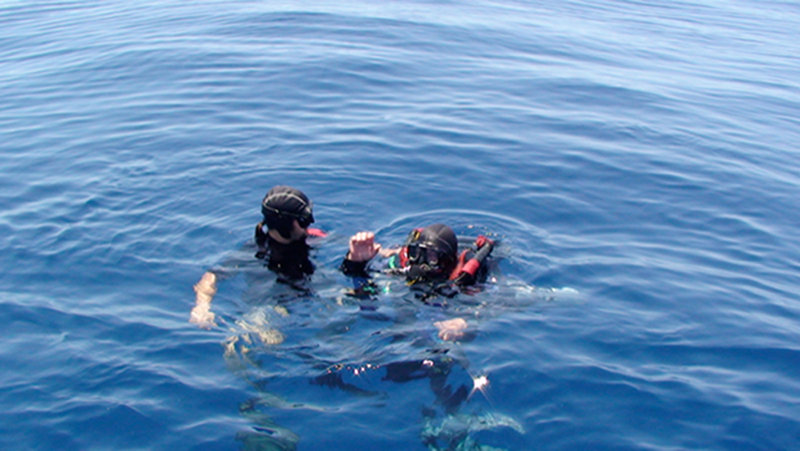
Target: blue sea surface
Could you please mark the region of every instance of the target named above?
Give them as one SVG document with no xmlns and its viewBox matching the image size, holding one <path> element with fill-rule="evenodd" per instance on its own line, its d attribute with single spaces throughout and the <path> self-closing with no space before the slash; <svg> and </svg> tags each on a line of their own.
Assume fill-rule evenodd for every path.
<svg viewBox="0 0 800 451">
<path fill-rule="evenodd" d="M 0 0 L 0 295 L 0 449 L 514 449 L 716 449 L 789 450 L 800 448 L 800 42 L 800 4 L 779 0 L 641 2 L 636 0 L 305 2 L 218 1 L 22 1 Z M 492 272 L 481 292 L 460 295 L 444 307 L 418 302 L 403 282 L 379 275 L 380 294 L 368 304 L 346 295 L 351 283 L 337 268 L 353 232 L 372 229 L 385 247 L 402 243 L 410 228 L 445 221 L 467 240 L 483 232 L 497 241 Z M 315 272 L 306 291 L 293 290 L 252 258 L 252 235 L 264 193 L 278 183 L 296 186 L 314 200 L 315 224 L 329 234 L 314 243 Z M 212 305 L 218 325 L 206 330 L 188 322 L 196 284 L 205 271 L 234 261 L 239 270 L 221 282 Z M 438 340 L 433 322 L 466 317 L 471 335 L 455 342 Z M 415 361 L 434 367 L 436 377 L 400 371 Z M 471 392 L 460 403 L 446 402 L 459 388 Z"/>
</svg>

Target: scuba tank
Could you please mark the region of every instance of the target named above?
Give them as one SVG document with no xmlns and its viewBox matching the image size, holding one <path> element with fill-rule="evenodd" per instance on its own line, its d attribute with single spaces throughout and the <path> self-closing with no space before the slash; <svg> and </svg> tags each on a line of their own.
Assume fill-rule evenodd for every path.
<svg viewBox="0 0 800 451">
<path fill-rule="evenodd" d="M 468 250 L 463 251 L 460 257 L 458 265 L 451 274 L 450 278 L 455 284 L 463 286 L 472 284 L 476 282 L 481 265 L 491 253 L 494 247 L 494 242 L 483 235 L 479 235 L 475 241 L 474 246 L 476 250 L 471 257 L 467 260 Z"/>
</svg>

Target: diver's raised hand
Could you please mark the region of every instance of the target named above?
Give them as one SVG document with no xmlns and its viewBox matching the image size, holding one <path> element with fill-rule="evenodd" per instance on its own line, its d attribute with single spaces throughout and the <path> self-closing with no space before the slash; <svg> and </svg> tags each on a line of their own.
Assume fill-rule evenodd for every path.
<svg viewBox="0 0 800 451">
<path fill-rule="evenodd" d="M 375 236 L 373 232 L 362 231 L 357 233 L 350 238 L 349 247 L 349 252 L 346 259 L 357 262 L 363 262 L 371 260 L 381 249 L 381 245 L 374 242 Z"/>
<path fill-rule="evenodd" d="M 215 314 L 211 312 L 208 303 L 203 305 L 198 305 L 193 308 L 190 314 L 190 322 L 200 327 L 205 329 L 209 329 L 216 326 L 215 319 Z"/>
<path fill-rule="evenodd" d="M 217 289 L 217 283 L 216 275 L 211 272 L 206 272 L 194 287 L 196 294 L 195 305 L 190 314 L 190 322 L 207 329 L 216 326 L 214 313 L 210 311 L 212 301 Z"/>
</svg>

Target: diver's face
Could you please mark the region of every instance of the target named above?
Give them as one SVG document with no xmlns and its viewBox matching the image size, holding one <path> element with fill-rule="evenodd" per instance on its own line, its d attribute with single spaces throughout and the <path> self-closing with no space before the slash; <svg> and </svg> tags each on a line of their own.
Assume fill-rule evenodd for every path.
<svg viewBox="0 0 800 451">
<path fill-rule="evenodd" d="M 292 221 L 293 227 L 291 234 L 291 241 L 298 241 L 306 237 L 307 233 L 307 229 L 301 226 L 296 219 Z"/>
</svg>

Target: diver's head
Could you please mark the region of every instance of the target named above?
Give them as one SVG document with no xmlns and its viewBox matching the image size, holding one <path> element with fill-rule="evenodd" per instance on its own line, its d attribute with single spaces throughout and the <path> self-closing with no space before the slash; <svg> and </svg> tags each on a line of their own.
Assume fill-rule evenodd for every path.
<svg viewBox="0 0 800 451">
<path fill-rule="evenodd" d="M 288 186 L 280 185 L 274 187 L 267 193 L 262 202 L 262 214 L 268 229 L 276 231 L 284 239 L 288 241 L 296 241 L 305 237 L 307 228 L 314 220 L 312 209 L 313 205 L 306 195 L 299 190 Z"/>
<path fill-rule="evenodd" d="M 416 229 L 412 231 L 406 243 L 409 269 L 407 278 L 415 280 L 446 278 L 456 265 L 458 244 L 456 236 L 451 228 L 443 224 L 434 224 L 421 229 Z"/>
</svg>

